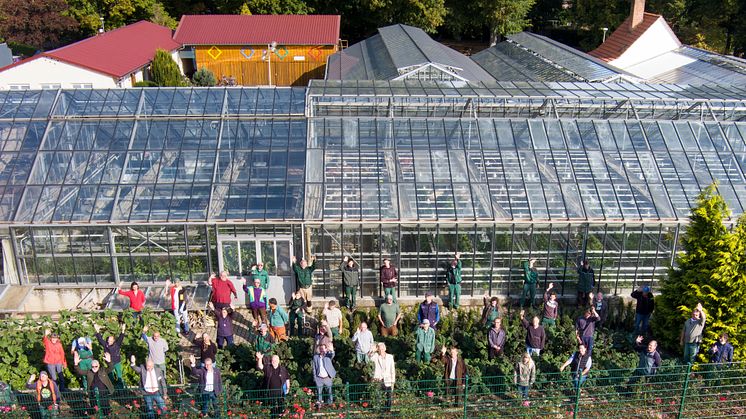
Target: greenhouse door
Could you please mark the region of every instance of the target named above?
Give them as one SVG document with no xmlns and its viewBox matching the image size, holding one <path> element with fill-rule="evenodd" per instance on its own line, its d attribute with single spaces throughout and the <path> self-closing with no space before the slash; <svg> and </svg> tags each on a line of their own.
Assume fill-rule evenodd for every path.
<svg viewBox="0 0 746 419">
<path fill-rule="evenodd" d="M 291 273 L 290 253 L 292 246 L 291 238 L 276 237 L 232 236 L 218 236 L 219 267 L 221 271 L 225 270 L 229 271 L 231 279 L 238 280 L 243 277 L 248 279 L 251 266 L 258 261 L 262 261 L 271 278 L 268 292 L 270 298 L 276 298 L 281 302 L 288 301 L 294 285 Z M 244 300 L 243 294 L 239 282 L 236 282 L 241 304 Z"/>
</svg>

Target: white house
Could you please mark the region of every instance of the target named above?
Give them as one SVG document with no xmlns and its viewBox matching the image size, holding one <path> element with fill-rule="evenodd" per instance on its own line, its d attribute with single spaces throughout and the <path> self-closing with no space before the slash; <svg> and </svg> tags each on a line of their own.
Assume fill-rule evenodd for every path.
<svg viewBox="0 0 746 419">
<path fill-rule="evenodd" d="M 177 54 L 180 44 L 173 40 L 171 29 L 146 21 L 141 21 L 50 51 L 41 53 L 0 69 L 0 90 L 13 90 L 63 88 L 104 88 L 131 87 L 134 83 L 147 79 L 147 69 L 157 49 L 169 50 L 178 64 Z"/>
</svg>

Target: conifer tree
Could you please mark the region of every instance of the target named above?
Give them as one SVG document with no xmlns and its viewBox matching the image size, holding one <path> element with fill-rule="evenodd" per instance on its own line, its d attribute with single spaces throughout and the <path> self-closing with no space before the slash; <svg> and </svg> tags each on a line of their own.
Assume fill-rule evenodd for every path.
<svg viewBox="0 0 746 419">
<path fill-rule="evenodd" d="M 159 86 L 184 86 L 184 78 L 180 72 L 176 63 L 168 52 L 158 48 L 151 65 L 150 70 L 151 80 Z"/>
</svg>

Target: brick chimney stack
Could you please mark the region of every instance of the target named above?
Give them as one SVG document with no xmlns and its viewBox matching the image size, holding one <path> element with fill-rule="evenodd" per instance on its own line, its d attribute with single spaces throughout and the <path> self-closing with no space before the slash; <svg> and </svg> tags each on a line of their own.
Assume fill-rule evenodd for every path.
<svg viewBox="0 0 746 419">
<path fill-rule="evenodd" d="M 631 12 L 630 31 L 633 31 L 637 26 L 643 22 L 645 9 L 645 0 L 632 0 Z"/>
</svg>

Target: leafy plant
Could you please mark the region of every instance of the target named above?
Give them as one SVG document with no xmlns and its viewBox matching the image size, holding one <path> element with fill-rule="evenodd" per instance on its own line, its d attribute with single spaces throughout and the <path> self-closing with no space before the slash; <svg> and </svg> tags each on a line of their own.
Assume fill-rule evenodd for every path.
<svg viewBox="0 0 746 419">
<path fill-rule="evenodd" d="M 217 80 L 214 74 L 207 68 L 203 67 L 196 71 L 192 77 L 192 80 L 195 86 L 210 87 L 217 85 Z"/>
</svg>

